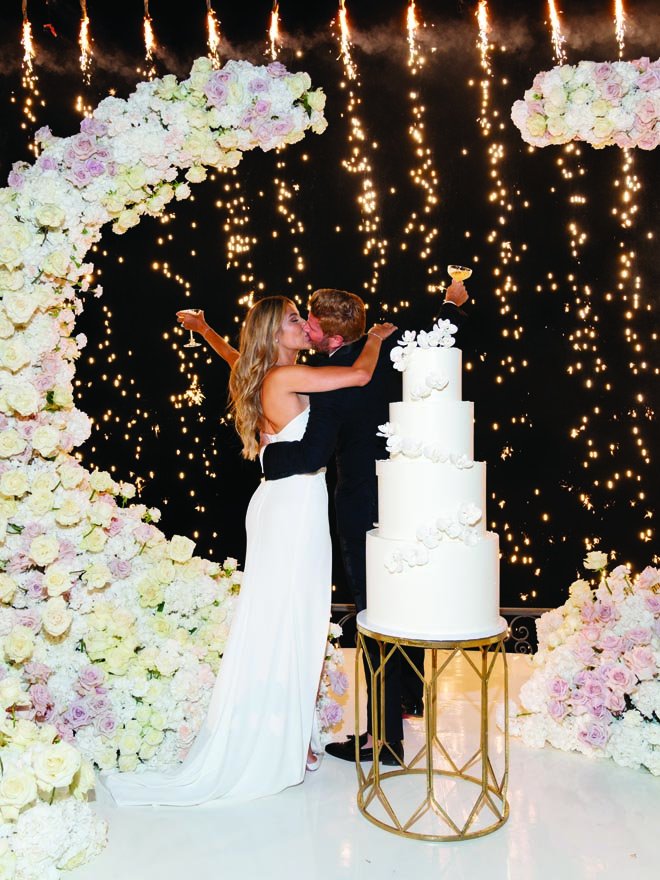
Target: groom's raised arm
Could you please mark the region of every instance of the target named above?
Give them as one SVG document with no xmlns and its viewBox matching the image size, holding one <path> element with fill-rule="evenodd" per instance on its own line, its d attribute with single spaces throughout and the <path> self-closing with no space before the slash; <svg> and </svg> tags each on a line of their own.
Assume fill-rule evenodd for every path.
<svg viewBox="0 0 660 880">
<path fill-rule="evenodd" d="M 468 294 L 462 282 L 453 281 L 449 288 L 446 290 L 445 299 L 438 313 L 434 319 L 434 323 L 440 320 L 449 320 L 459 328 L 468 319 L 466 314 L 460 307 L 468 300 Z"/>
<path fill-rule="evenodd" d="M 342 420 L 341 393 L 331 392 L 310 395 L 310 413 L 304 436 L 301 440 L 281 442 L 266 445 L 263 451 L 262 464 L 265 480 L 281 479 L 296 474 L 313 473 L 325 466 L 334 453 Z"/>
</svg>

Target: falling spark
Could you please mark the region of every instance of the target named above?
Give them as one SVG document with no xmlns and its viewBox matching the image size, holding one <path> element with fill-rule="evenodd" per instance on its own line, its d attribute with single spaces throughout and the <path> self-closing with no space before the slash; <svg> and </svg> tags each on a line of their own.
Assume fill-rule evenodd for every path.
<svg viewBox="0 0 660 880">
<path fill-rule="evenodd" d="M 86 5 L 86 0 L 81 0 L 81 9 L 82 15 L 79 39 L 80 51 L 81 49 L 80 62 L 81 70 L 83 74 L 84 81 L 89 85 L 91 74 L 91 69 L 90 71 L 92 53 L 89 38 L 89 22 Z"/>
<path fill-rule="evenodd" d="M 278 11 L 279 5 L 277 0 L 275 0 L 271 14 L 271 19 L 269 31 L 270 47 L 270 51 L 272 59 L 275 60 L 277 56 L 277 43 L 279 39 L 279 29 L 278 25 L 279 21 L 279 16 Z"/>
<path fill-rule="evenodd" d="M 487 0 L 480 0 L 479 6 L 476 14 L 479 26 L 479 36 L 478 45 L 481 56 L 481 66 L 487 73 L 491 73 L 488 56 L 489 44 L 488 36 L 490 32 L 490 26 L 488 18 L 488 11 Z"/>
<path fill-rule="evenodd" d="M 209 56 L 215 69 L 220 66 L 220 61 L 218 52 L 220 40 L 219 33 L 219 28 L 215 13 L 211 5 L 210 0 L 207 0 L 207 24 L 208 38 Z"/>
<path fill-rule="evenodd" d="M 619 47 L 619 57 L 622 56 L 624 46 L 625 26 L 625 15 L 623 5 L 623 0 L 615 0 L 615 29 L 616 37 Z"/>
<path fill-rule="evenodd" d="M 196 405 L 199 406 L 204 401 L 205 397 L 198 383 L 198 377 L 194 375 L 191 386 L 183 395 L 183 396 L 187 401 L 190 406 Z"/>
<path fill-rule="evenodd" d="M 341 33 L 341 54 L 344 64 L 347 76 L 351 79 L 355 79 L 357 75 L 356 70 L 351 57 L 350 50 L 351 45 L 347 17 L 347 11 L 345 7 L 345 0 L 340 0 L 339 18 Z"/>
<path fill-rule="evenodd" d="M 407 16 L 408 46 L 409 44 L 409 66 L 414 68 L 418 54 L 415 41 L 418 24 L 415 13 L 415 4 L 414 0 L 411 0 L 410 6 L 408 7 Z"/>
<path fill-rule="evenodd" d="M 148 7 L 148 0 L 144 0 L 144 30 L 145 48 L 146 52 L 145 56 L 147 63 L 148 61 L 151 65 L 147 75 L 150 80 L 155 74 L 155 69 L 153 65 L 153 53 L 156 47 L 155 39 L 151 25 L 151 20 Z"/>
<path fill-rule="evenodd" d="M 557 61 L 562 65 L 566 60 L 566 55 L 563 48 L 563 44 L 565 40 L 560 27 L 559 17 L 553 0 L 548 1 L 552 32 L 552 40 Z"/>
<path fill-rule="evenodd" d="M 31 25 L 27 15 L 27 0 L 23 0 L 22 10 L 23 14 L 22 41 L 24 52 L 23 61 L 25 76 L 29 81 L 32 77 L 33 73 L 33 66 L 32 62 L 36 55 L 32 39 Z"/>
</svg>

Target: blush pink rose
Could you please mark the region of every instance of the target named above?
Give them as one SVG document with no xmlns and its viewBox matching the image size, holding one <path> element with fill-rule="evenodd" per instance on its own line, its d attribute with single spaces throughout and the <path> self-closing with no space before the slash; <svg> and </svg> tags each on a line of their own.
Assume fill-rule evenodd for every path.
<svg viewBox="0 0 660 880">
<path fill-rule="evenodd" d="M 635 683 L 635 677 L 629 667 L 620 663 L 605 668 L 605 678 L 607 686 L 613 690 L 622 693 L 630 692 Z"/>
<path fill-rule="evenodd" d="M 624 660 L 634 674 L 641 680 L 648 680 L 653 678 L 657 671 L 657 667 L 654 654 L 650 647 L 638 645 L 624 654 Z"/>
<path fill-rule="evenodd" d="M 608 733 L 607 726 L 598 720 L 590 720 L 585 725 L 578 733 L 578 738 L 581 742 L 594 748 L 602 748 L 606 743 L 608 739 Z"/>
<path fill-rule="evenodd" d="M 570 690 L 568 683 L 565 679 L 560 676 L 555 676 L 547 683 L 547 689 L 549 694 L 554 700 L 561 701 L 567 700 Z"/>
<path fill-rule="evenodd" d="M 567 704 L 563 701 L 554 699 L 549 701 L 547 707 L 548 713 L 555 721 L 560 722 L 565 718 L 569 711 Z"/>
</svg>

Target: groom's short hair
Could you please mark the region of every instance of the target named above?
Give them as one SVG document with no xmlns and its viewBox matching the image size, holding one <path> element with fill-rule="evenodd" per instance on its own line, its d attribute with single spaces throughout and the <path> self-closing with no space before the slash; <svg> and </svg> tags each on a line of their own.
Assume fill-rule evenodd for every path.
<svg viewBox="0 0 660 880">
<path fill-rule="evenodd" d="M 308 303 L 310 311 L 318 321 L 325 336 L 341 335 L 346 343 L 350 343 L 358 339 L 364 334 L 366 319 L 364 302 L 356 295 L 346 291 L 335 289 L 317 289 L 311 296 Z"/>
</svg>

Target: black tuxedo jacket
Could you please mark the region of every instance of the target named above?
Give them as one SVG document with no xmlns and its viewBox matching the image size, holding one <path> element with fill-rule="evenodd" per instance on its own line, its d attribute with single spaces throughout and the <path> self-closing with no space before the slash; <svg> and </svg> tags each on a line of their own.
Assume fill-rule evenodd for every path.
<svg viewBox="0 0 660 880">
<path fill-rule="evenodd" d="M 401 379 L 399 371 L 393 368 L 390 353 L 403 331 L 398 331 L 382 343 L 378 361 L 371 380 L 366 386 L 345 388 L 310 395 L 310 417 L 302 440 L 269 444 L 264 448 L 263 467 L 266 480 L 280 479 L 297 473 L 312 473 L 325 466 L 334 452 L 336 457 L 337 477 L 335 500 L 338 535 L 351 539 L 363 539 L 377 517 L 377 495 L 376 460 L 387 457 L 384 438 L 377 437 L 378 427 L 389 420 L 389 402 L 401 400 Z M 360 340 L 342 347 L 329 359 L 332 366 L 350 366 L 355 362 L 366 341 L 364 335 Z M 449 319 L 458 327 L 466 320 L 465 312 L 450 303 L 442 305 L 438 318 Z"/>
</svg>

